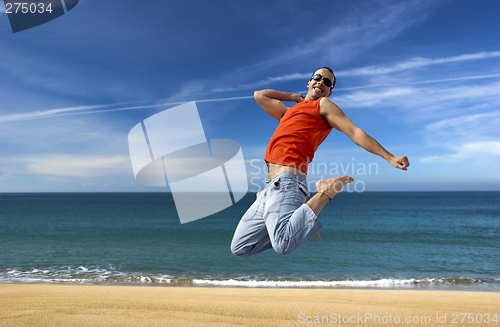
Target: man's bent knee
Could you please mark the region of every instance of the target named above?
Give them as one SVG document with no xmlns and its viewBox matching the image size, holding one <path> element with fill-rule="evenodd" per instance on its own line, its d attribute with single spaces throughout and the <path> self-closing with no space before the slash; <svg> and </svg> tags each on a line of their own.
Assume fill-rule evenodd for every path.
<svg viewBox="0 0 500 327">
<path fill-rule="evenodd" d="M 249 246 L 239 246 L 232 244 L 231 245 L 231 250 L 232 254 L 238 257 L 247 257 L 251 255 L 251 251 L 253 247 Z"/>
<path fill-rule="evenodd" d="M 292 248 L 291 250 L 289 246 L 288 245 L 288 241 L 287 244 L 275 244 L 273 247 L 276 253 L 283 256 L 288 254 L 294 251 Z"/>
</svg>

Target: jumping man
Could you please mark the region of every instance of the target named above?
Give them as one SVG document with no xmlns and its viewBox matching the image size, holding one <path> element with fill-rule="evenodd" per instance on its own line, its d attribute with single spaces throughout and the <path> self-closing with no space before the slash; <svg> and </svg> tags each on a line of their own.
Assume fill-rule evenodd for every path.
<svg viewBox="0 0 500 327">
<path fill-rule="evenodd" d="M 232 254 L 243 257 L 259 253 L 272 247 L 278 254 L 285 255 L 295 251 L 314 235 L 320 239 L 319 230 L 323 227 L 317 216 L 324 206 L 347 184 L 354 181 L 350 176 L 342 176 L 316 182 L 317 193 L 305 203 L 308 192 L 306 180 L 308 165 L 313 159 L 316 150 L 333 128 L 346 134 L 355 144 L 372 153 L 380 156 L 399 169 L 406 170 L 410 166 L 406 156 L 395 157 L 361 129 L 354 125 L 338 106 L 327 98 L 331 95 L 336 81 L 332 69 L 325 67 L 316 71 L 307 83 L 308 95 L 287 93 L 269 89 L 255 92 L 254 96 L 257 103 L 270 115 L 280 121 L 268 145 L 264 159 L 268 166 L 268 179 L 265 189 L 259 192 L 256 200 L 241 219 L 236 229 L 231 246 Z M 290 108 L 281 101 L 292 101 L 298 103 Z"/>
</svg>

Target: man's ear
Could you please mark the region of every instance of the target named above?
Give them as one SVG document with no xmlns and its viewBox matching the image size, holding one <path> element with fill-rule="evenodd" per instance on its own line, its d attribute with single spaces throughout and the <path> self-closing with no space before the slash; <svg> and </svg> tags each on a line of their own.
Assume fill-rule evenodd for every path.
<svg viewBox="0 0 500 327">
<path fill-rule="evenodd" d="M 310 83 L 310 79 L 307 83 L 307 88 L 309 88 Z"/>
<path fill-rule="evenodd" d="M 328 93 L 327 97 L 330 97 L 332 93 L 333 89 L 330 89 L 329 93 Z"/>
</svg>

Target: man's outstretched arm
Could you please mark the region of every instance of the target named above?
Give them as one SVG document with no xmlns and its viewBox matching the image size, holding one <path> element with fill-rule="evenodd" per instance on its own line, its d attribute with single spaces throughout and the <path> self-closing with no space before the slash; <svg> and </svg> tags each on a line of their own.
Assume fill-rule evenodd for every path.
<svg viewBox="0 0 500 327">
<path fill-rule="evenodd" d="M 343 112 L 338 106 L 326 98 L 323 98 L 320 103 L 320 113 L 322 116 L 330 126 L 346 134 L 353 142 L 367 151 L 380 156 L 399 169 L 406 170 L 409 166 L 409 162 L 406 156 L 395 157 L 374 139 L 361 129 L 356 126 L 352 122 Z"/>
<path fill-rule="evenodd" d="M 254 92 L 254 97 L 257 103 L 263 108 L 266 113 L 279 120 L 280 120 L 289 108 L 281 101 L 288 101 L 299 102 L 303 101 L 305 96 L 300 94 L 295 94 L 269 89 L 263 90 Z"/>
</svg>

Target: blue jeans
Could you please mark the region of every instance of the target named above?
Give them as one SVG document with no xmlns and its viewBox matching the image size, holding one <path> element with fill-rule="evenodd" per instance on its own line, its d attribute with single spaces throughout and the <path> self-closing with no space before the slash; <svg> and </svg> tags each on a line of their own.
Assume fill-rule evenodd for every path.
<svg viewBox="0 0 500 327">
<path fill-rule="evenodd" d="M 285 255 L 295 251 L 322 228 L 322 224 L 309 206 L 305 202 L 308 192 L 306 180 L 299 175 L 289 172 L 284 172 L 267 181 L 265 189 L 257 193 L 257 198 L 241 219 L 234 234 L 231 246 L 231 251 L 235 256 L 244 257 L 259 253 L 272 247 L 278 254 Z"/>
</svg>

